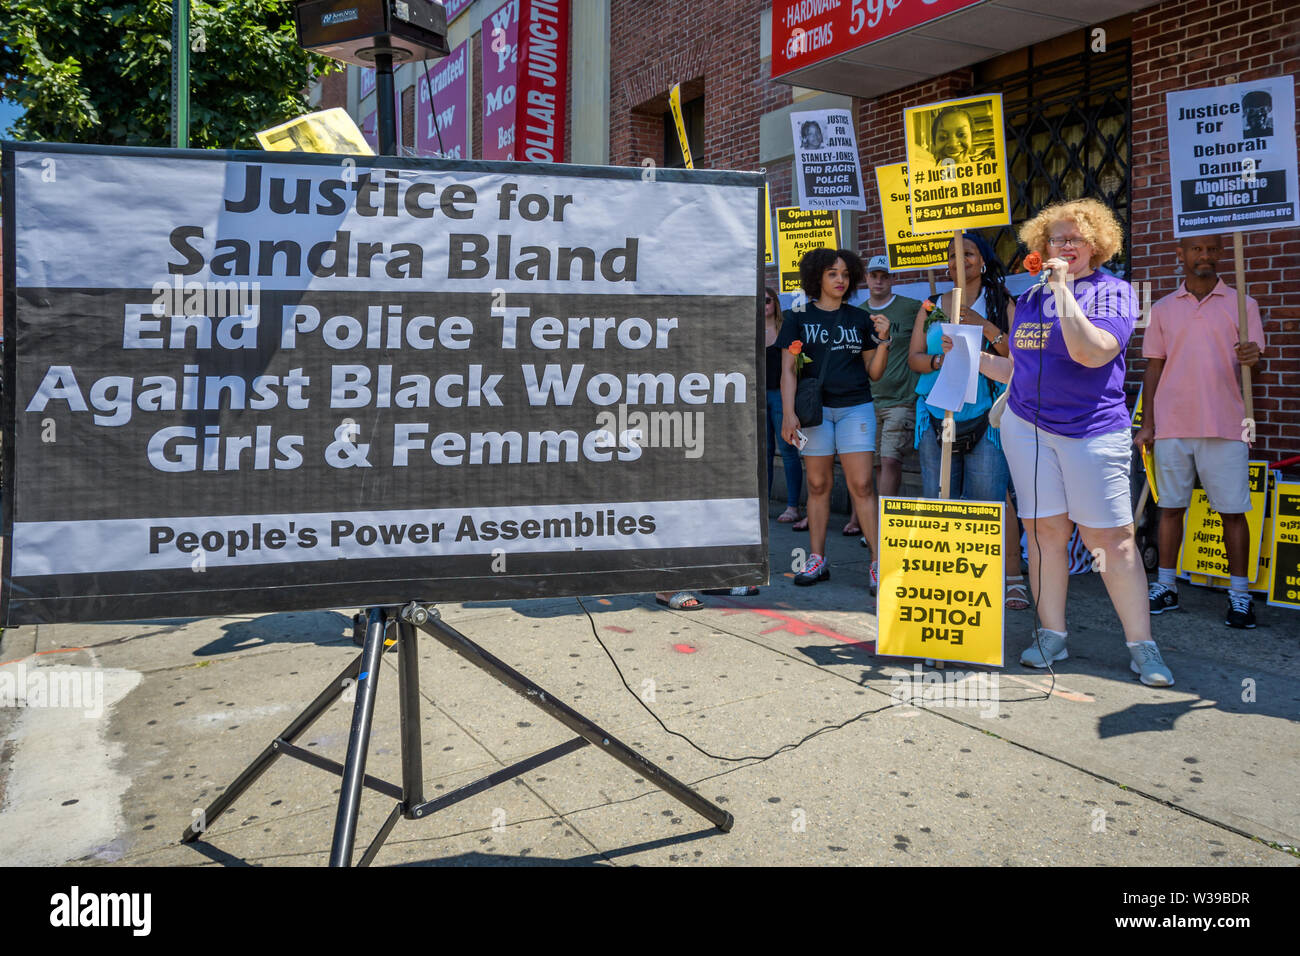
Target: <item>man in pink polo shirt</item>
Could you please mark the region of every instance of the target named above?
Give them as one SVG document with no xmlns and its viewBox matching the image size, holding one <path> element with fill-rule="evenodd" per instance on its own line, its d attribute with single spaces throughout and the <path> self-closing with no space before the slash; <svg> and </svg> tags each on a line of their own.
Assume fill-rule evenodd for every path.
<svg viewBox="0 0 1300 956">
<path fill-rule="evenodd" d="M 1239 366 L 1256 366 L 1265 340 L 1257 302 L 1247 296 L 1248 343 L 1239 343 L 1237 294 L 1217 276 L 1217 261 L 1226 249 L 1218 234 L 1182 238 L 1178 252 L 1186 276 L 1180 289 L 1155 303 L 1141 349 L 1148 363 L 1143 380 L 1144 422 L 1133 442 L 1153 448 L 1160 510 L 1158 580 L 1150 585 L 1149 600 L 1152 615 L 1179 608 L 1173 568 L 1182 542 L 1184 516 L 1197 475 L 1213 508 L 1220 513 L 1230 574 L 1229 602 L 1225 623 L 1234 628 L 1255 628 L 1256 620 L 1248 588 L 1249 531 L 1245 513 L 1250 510 L 1248 479 L 1248 444 L 1254 427 L 1245 421 Z"/>
</svg>

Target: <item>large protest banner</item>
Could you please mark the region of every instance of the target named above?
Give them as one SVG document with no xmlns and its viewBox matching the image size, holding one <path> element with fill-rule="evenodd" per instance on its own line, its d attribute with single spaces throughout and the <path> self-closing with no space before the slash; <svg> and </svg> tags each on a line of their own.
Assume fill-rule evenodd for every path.
<svg viewBox="0 0 1300 956">
<path fill-rule="evenodd" d="M 909 182 L 912 233 L 917 235 L 1007 225 L 1011 222 L 1001 94 L 987 94 L 904 109 L 904 124 Z"/>
<path fill-rule="evenodd" d="M 777 242 L 781 293 L 797 292 L 800 288 L 799 263 L 804 254 L 812 249 L 823 247 L 840 249 L 840 219 L 837 213 L 824 210 L 806 210 L 796 207 L 777 207 L 776 213 Z"/>
<path fill-rule="evenodd" d="M 1270 564 L 1271 584 L 1268 594 L 1268 605 L 1300 609 L 1300 483 L 1278 481 L 1275 487 L 1273 507 L 1274 520 L 1272 550 Z"/>
<path fill-rule="evenodd" d="M 1218 512 L 1213 509 L 1198 476 L 1185 516 L 1183 543 L 1179 556 L 1178 571 L 1185 573 L 1228 579 L 1229 575 L 1227 554 L 1223 539 L 1222 521 Z M 1246 515 L 1249 531 L 1249 552 L 1246 577 L 1254 580 L 1258 571 L 1268 488 L 1268 464 L 1263 461 L 1250 461 L 1248 467 L 1249 494 L 1251 509 Z"/>
<path fill-rule="evenodd" d="M 260 153 L 9 144 L 3 155 L 6 366 L 4 623 L 115 619 L 443 600 L 492 599 L 763 583 L 767 564 L 761 388 L 761 174 L 662 170 L 648 183 L 640 170 Z"/>
<path fill-rule="evenodd" d="M 935 267 L 946 264 L 951 240 L 948 236 L 935 234 L 916 236 L 912 234 L 908 183 L 906 162 L 876 167 L 883 230 L 891 272 Z"/>
<path fill-rule="evenodd" d="M 912 499 L 882 497 L 880 503 L 880 538 L 877 654 L 1003 666 L 1003 503 Z"/>
<path fill-rule="evenodd" d="M 470 53 L 468 39 L 427 72 L 421 72 L 416 81 L 415 146 L 420 156 L 437 156 L 448 159 L 468 159 L 470 152 L 470 135 L 468 118 Z"/>
<path fill-rule="evenodd" d="M 1297 191 L 1297 153 L 1293 76 L 1281 76 L 1213 87 L 1167 93 L 1167 120 L 1174 233 L 1176 237 L 1208 233 L 1263 230 L 1300 225 L 1300 200 Z"/>
<path fill-rule="evenodd" d="M 865 211 L 866 207 L 852 114 L 849 110 L 798 111 L 790 114 L 794 147 L 794 177 L 798 191 L 800 208 L 811 210 L 834 210 L 845 209 Z"/>
</svg>

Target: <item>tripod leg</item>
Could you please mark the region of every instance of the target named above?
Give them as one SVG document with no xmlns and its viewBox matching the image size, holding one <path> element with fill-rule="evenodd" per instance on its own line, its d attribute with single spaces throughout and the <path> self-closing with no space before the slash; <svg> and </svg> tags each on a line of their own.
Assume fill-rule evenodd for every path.
<svg viewBox="0 0 1300 956">
<path fill-rule="evenodd" d="M 236 779 L 186 830 L 180 841 L 187 843 L 193 842 L 223 814 L 236 799 L 263 774 L 281 753 L 272 742 L 261 753 Z M 322 714 L 328 709 L 355 679 L 361 666 L 361 657 L 357 656 L 339 675 L 276 739 L 292 743 Z"/>
<path fill-rule="evenodd" d="M 357 692 L 330 857 L 330 866 L 350 867 L 372 724 L 376 689 L 381 659 L 386 616 L 383 608 L 375 607 L 368 610 L 369 624 L 357 682 Z"/>
<path fill-rule="evenodd" d="M 398 634 L 400 721 L 403 802 L 406 813 L 424 802 L 423 794 L 418 653 L 416 630 L 412 624 L 399 620 L 396 626 Z"/>
<path fill-rule="evenodd" d="M 539 686 L 473 642 L 434 615 L 419 627 L 470 663 L 489 674 L 586 740 L 714 824 L 724 832 L 730 831 L 734 822 L 731 814 L 718 807 L 631 748 L 549 694 Z"/>
</svg>

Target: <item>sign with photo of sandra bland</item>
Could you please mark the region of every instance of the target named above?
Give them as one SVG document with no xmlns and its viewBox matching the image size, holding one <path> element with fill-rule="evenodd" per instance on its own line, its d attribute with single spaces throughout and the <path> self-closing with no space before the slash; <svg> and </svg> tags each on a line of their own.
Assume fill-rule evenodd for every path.
<svg viewBox="0 0 1300 956">
<path fill-rule="evenodd" d="M 392 604 L 413 600 L 511 599 L 764 583 L 768 572 L 761 427 L 762 176 L 754 173 L 633 169 L 9 143 L 3 156 L 6 380 L 3 619 L 5 625 Z"/>
<path fill-rule="evenodd" d="M 1293 76 L 1281 76 L 1213 87 L 1167 93 L 1167 116 L 1174 233 L 1176 237 L 1231 231 L 1249 231 L 1300 226 L 1300 200 L 1297 193 L 1297 150 Z"/>
</svg>

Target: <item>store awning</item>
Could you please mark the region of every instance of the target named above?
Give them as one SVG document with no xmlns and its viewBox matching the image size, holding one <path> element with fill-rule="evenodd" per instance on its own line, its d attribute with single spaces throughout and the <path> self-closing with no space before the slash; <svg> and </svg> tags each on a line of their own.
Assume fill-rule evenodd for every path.
<svg viewBox="0 0 1300 956">
<path fill-rule="evenodd" d="M 772 78 L 781 83 L 866 98 L 872 98 L 1037 43 L 1152 6 L 1151 0 L 1089 0 L 1072 4 L 1048 4 L 1040 0 L 774 0 L 772 23 Z"/>
</svg>

